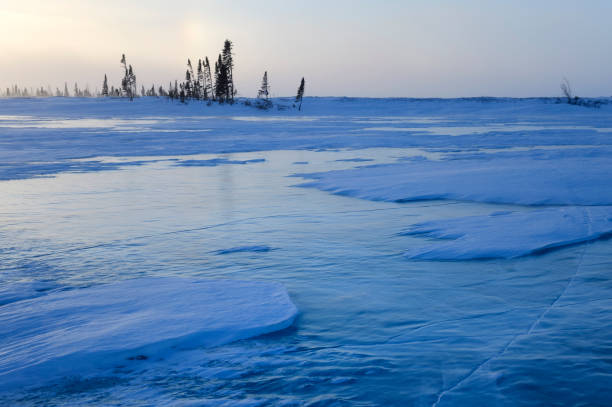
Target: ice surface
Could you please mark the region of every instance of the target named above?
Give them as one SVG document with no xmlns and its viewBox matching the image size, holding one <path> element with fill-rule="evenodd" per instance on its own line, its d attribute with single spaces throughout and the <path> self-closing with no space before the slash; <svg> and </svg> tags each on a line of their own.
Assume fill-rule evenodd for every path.
<svg viewBox="0 0 612 407">
<path fill-rule="evenodd" d="M 236 253 L 249 252 L 268 252 L 273 249 L 269 246 L 263 245 L 254 245 L 252 246 L 241 246 L 218 250 L 215 253 L 219 255 Z"/>
<path fill-rule="evenodd" d="M 0 179 L 33 178 L 62 172 L 81 172 L 57 177 L 0 182 L 3 199 L 0 201 L 1 272 L 8 281 L 53 280 L 58 286 L 96 285 L 147 274 L 282 281 L 298 298 L 303 315 L 297 330 L 205 349 L 182 350 L 196 345 L 193 339 L 206 330 L 181 317 L 183 310 L 156 312 L 165 305 L 154 303 L 155 314 L 136 313 L 139 327 L 150 318 L 145 345 L 135 350 L 113 350 L 63 355 L 84 344 L 75 335 L 59 335 L 68 322 L 59 317 L 40 318 L 40 311 L 26 324 L 31 305 L 46 303 L 56 292 L 24 288 L 1 308 L 14 310 L 17 332 L 1 319 L 0 344 L 4 350 L 10 340 L 24 344 L 16 352 L 4 352 L 0 360 L 16 364 L 21 355 L 25 367 L 0 378 L 1 385 L 28 376 L 53 380 L 52 385 L 26 390 L 16 386 L 0 394 L 0 405 L 132 405 L 145 399 L 149 405 L 228 405 L 253 402 L 265 405 L 332 405 L 350 400 L 367 405 L 609 405 L 611 339 L 611 241 L 603 239 L 541 255 L 485 262 L 408 261 L 401 254 L 419 244 L 429 250 L 480 236 L 474 245 L 491 245 L 506 233 L 515 250 L 539 250 L 540 245 L 562 244 L 593 235 L 578 223 L 581 208 L 494 208 L 493 205 L 465 201 L 406 204 L 347 199 L 302 188 L 290 188 L 297 181 L 286 176 L 298 171 L 292 163 L 309 163 L 301 172 L 338 170 L 364 164 L 334 160 L 363 157 L 380 164 L 402 160 L 408 169 L 432 170 L 423 176 L 437 195 L 453 189 L 454 169 L 462 172 L 464 189 L 479 199 L 496 197 L 495 190 L 475 191 L 468 165 L 481 175 L 506 163 L 512 168 L 496 180 L 538 183 L 543 191 L 521 192 L 517 199 L 549 200 L 549 191 L 558 188 L 554 199 L 570 196 L 566 189 L 576 188 L 574 197 L 598 198 L 593 184 L 562 183 L 548 172 L 575 170 L 588 176 L 600 167 L 605 171 L 612 146 L 612 103 L 597 109 L 557 104 L 552 100 L 372 100 L 351 98 L 307 98 L 302 111 L 265 112 L 241 106 L 172 103 L 161 99 L 141 98 L 133 103 L 115 99 L 0 99 Z M 129 315 L 139 304 L 110 307 L 110 322 L 89 298 L 69 309 L 74 315 L 94 315 L 93 321 L 108 321 L 109 330 L 133 329 Z M 177 167 L 176 160 L 266 158 L 266 165 Z M 456 238 L 436 241 L 434 235 L 412 237 L 397 234 L 412 223 L 437 220 L 441 236 Z M 273 255 L 241 253 L 216 256 L 215 251 L 233 249 L 231 245 L 260 244 L 283 248 Z M 150 343 L 162 329 L 173 329 L 175 317 L 186 330 L 204 329 L 186 338 Z M 393 166 L 388 174 L 368 181 L 380 186 L 379 198 L 397 185 Z M 200 302 L 182 297 L 190 290 L 171 288 L 177 295 L 155 297 L 184 305 Z M 589 207 L 594 232 L 608 221 Z M 143 160 L 143 165 L 126 167 L 122 172 L 96 172 Z M 468 222 L 464 216 L 510 210 Z M 528 231 L 534 226 L 551 232 L 540 238 Z M 448 230 L 444 218 L 464 217 Z M 57 347 L 37 331 L 55 334 Z M 152 325 L 172 313 L 171 323 Z M 607 197 L 607 179 L 599 186 Z M 129 321 L 117 328 L 115 321 Z"/>
<path fill-rule="evenodd" d="M 200 160 L 180 160 L 176 162 L 176 165 L 189 167 L 192 166 L 214 166 L 230 164 L 236 164 L 241 165 L 253 163 L 258 163 L 265 162 L 265 159 L 260 159 L 238 160 L 233 160 L 222 158 L 216 158 L 218 159 Z"/>
<path fill-rule="evenodd" d="M 373 159 L 359 158 L 351 158 L 347 159 L 342 159 L 334 160 L 337 162 L 365 162 L 374 161 Z"/>
<path fill-rule="evenodd" d="M 609 156 L 557 156 L 550 160 L 517 153 L 514 157 L 497 158 L 492 155 L 487 159 L 460 159 L 436 161 L 416 161 L 394 164 L 367 166 L 354 169 L 299 175 L 314 180 L 300 186 L 312 187 L 338 194 L 373 200 L 404 202 L 421 200 L 444 199 L 528 205 L 612 205 L 612 161 Z"/>
<path fill-rule="evenodd" d="M 554 208 L 521 212 L 506 212 L 494 213 L 488 216 L 476 216 L 432 221 L 413 225 L 404 235 L 421 235 L 444 240 L 430 243 L 431 245 L 411 250 L 406 253 L 407 257 L 414 259 L 439 260 L 459 260 L 493 258 L 510 258 L 522 256 L 558 247 L 597 239 L 612 233 L 612 207 L 602 206 L 598 207 L 576 207 Z"/>
<path fill-rule="evenodd" d="M 612 142 L 611 104 L 592 109 L 553 103 L 554 99 L 464 99 L 442 100 L 333 98 L 308 98 L 302 111 L 267 112 L 237 104 L 230 106 L 170 103 L 163 99 L 143 98 L 133 102 L 117 99 L 50 98 L 46 99 L 0 99 L 0 131 L 2 135 L 0 154 L 0 179 L 20 179 L 71 171 L 95 171 L 105 168 L 98 166 L 74 166 L 69 159 L 103 156 L 142 156 L 209 154 L 289 149 L 312 150 L 345 148 L 358 149 L 381 147 L 462 149 L 469 148 L 504 148 L 520 146 L 580 145 L 609 146 Z M 453 135 L 458 128 L 463 129 L 461 137 Z M 430 133 L 432 126 L 436 126 L 437 136 Z M 277 99 L 276 103 L 292 103 L 288 100 Z M 407 129 L 402 123 L 411 123 Z"/>
<path fill-rule="evenodd" d="M 186 348 L 214 346 L 283 329 L 291 325 L 298 312 L 285 290 L 280 284 L 268 282 L 166 278 L 141 278 L 87 288 L 53 293 L 37 298 L 15 302 L 0 307 L 0 388 L 10 387 L 12 383 L 33 383 L 42 378 L 48 379 L 76 371 L 80 373 L 87 369 L 112 362 L 123 361 L 129 358 L 163 357 L 166 350 L 178 347 Z"/>
<path fill-rule="evenodd" d="M 55 284 L 43 282 L 17 282 L 15 283 L 4 283 L 0 284 L 0 306 L 22 300 L 37 297 L 43 295 L 57 286 Z"/>
</svg>

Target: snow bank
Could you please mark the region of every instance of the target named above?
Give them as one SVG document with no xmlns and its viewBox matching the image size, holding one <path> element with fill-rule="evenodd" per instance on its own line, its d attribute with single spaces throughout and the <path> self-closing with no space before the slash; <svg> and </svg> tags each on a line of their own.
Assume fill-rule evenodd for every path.
<svg viewBox="0 0 612 407">
<path fill-rule="evenodd" d="M 569 207 L 565 208 L 555 208 L 523 212 L 505 212 L 495 213 L 488 216 L 476 216 L 439 220 L 413 225 L 404 235 L 419 235 L 446 240 L 435 242 L 428 246 L 412 250 L 406 253 L 407 257 L 414 259 L 439 260 L 459 260 L 493 258 L 513 258 L 567 245 L 579 243 L 597 239 L 612 233 L 612 207 Z"/>
<path fill-rule="evenodd" d="M 37 298 L 11 303 L 0 307 L 0 388 L 7 388 L 17 384 L 28 384 L 62 375 L 78 373 L 113 363 L 126 363 L 130 360 L 163 357 L 164 353 L 176 347 L 214 346 L 283 329 L 291 325 L 298 312 L 283 287 L 276 283 L 221 280 L 201 280 L 170 278 L 143 278 L 88 288 L 54 293 Z"/>
<path fill-rule="evenodd" d="M 419 200 L 444 199 L 527 205 L 612 205 L 612 160 L 609 155 L 580 156 L 573 152 L 565 156 L 558 153 L 550 159 L 523 153 L 498 157 L 492 154 L 474 159 L 452 159 L 440 161 L 415 161 L 393 164 L 368 166 L 352 169 L 298 175 L 315 180 L 299 186 L 316 188 L 337 194 L 373 200 L 402 202 Z"/>
</svg>

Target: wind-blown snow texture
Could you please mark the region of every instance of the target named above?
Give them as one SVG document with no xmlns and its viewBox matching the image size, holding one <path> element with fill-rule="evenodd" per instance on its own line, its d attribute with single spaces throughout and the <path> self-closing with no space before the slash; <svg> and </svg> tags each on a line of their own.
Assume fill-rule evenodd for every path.
<svg viewBox="0 0 612 407">
<path fill-rule="evenodd" d="M 545 250 L 597 239 L 612 234 L 612 207 L 565 207 L 522 212 L 510 212 L 494 213 L 488 216 L 478 216 L 432 221 L 413 225 L 404 235 L 421 235 L 445 240 L 426 247 L 409 251 L 406 255 L 413 259 L 440 260 L 498 258 L 513 258 Z"/>
<path fill-rule="evenodd" d="M 526 205 L 612 205 L 612 151 L 583 149 L 558 152 L 549 155 L 528 153 L 478 155 L 473 158 L 456 157 L 439 161 L 429 161 L 425 160 L 373 166 L 315 174 L 301 174 L 301 176 L 315 180 L 301 186 L 313 187 L 334 193 L 366 199 L 401 202 L 424 200 L 443 199 Z"/>
<path fill-rule="evenodd" d="M 32 384 L 42 377 L 47 378 L 77 372 L 84 365 L 101 365 L 125 360 L 154 350 L 157 358 L 173 347 L 189 348 L 218 345 L 283 329 L 291 325 L 297 312 L 286 291 L 279 284 L 267 282 L 252 282 L 224 280 L 201 280 L 170 278 L 142 278 L 88 288 L 59 292 L 13 303 L 0 307 L 0 387 L 10 386 L 20 381 Z"/>
<path fill-rule="evenodd" d="M 131 405 L 145 399 L 152 405 L 347 405 L 610 405 L 611 273 L 609 229 L 612 104 L 593 109 L 556 103 L 550 99 L 488 99 L 449 100 L 306 98 L 303 110 L 262 111 L 244 106 L 188 105 L 149 98 L 136 100 L 56 98 L 0 101 L 0 369 L 1 405 Z M 182 350 L 252 335 L 284 326 L 296 315 L 294 306 L 268 297 L 285 292 L 273 283 L 258 297 L 232 283 L 204 299 L 195 278 L 273 280 L 287 286 L 303 314 L 296 329 L 206 349 Z M 304 188 L 293 188 L 296 172 L 319 173 L 303 175 L 312 186 L 348 196 L 342 197 Z M 267 306 L 275 312 L 251 325 L 240 317 Z M 159 287 L 158 279 L 140 279 L 160 275 L 190 278 Z M 90 293 L 120 294 L 121 298 L 98 300 Z M 442 262 L 490 257 L 503 259 L 476 262 Z M 113 287 L 100 284 L 130 278 L 139 278 Z M 221 323 L 226 336 L 210 330 Z M 36 382 L 36 388 L 9 384 Z M 143 284 L 129 290 L 123 284 Z"/>
</svg>

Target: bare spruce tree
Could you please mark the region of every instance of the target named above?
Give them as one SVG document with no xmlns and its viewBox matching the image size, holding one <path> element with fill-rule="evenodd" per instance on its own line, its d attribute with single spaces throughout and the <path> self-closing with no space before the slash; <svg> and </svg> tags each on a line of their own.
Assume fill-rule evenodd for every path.
<svg viewBox="0 0 612 407">
<path fill-rule="evenodd" d="M 560 86 L 562 91 L 564 95 L 567 99 L 567 103 L 570 104 L 576 104 L 578 100 L 578 96 L 577 98 L 573 93 L 573 91 L 569 82 L 567 78 L 563 78 L 563 81 Z"/>
<path fill-rule="evenodd" d="M 301 111 L 302 102 L 304 94 L 305 86 L 305 80 L 306 79 L 302 78 L 298 89 L 295 101 L 295 103 L 299 103 L 299 108 L 297 109 Z"/>
</svg>

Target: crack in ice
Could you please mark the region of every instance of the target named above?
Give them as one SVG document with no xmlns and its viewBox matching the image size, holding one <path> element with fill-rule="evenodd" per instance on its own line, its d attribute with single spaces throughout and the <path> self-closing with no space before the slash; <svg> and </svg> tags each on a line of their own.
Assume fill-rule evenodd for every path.
<svg viewBox="0 0 612 407">
<path fill-rule="evenodd" d="M 500 357 L 520 338 L 525 337 L 529 337 L 542 320 L 564 295 L 575 280 L 578 274 L 583 261 L 584 255 L 588 247 L 588 243 L 582 251 L 575 271 L 561 292 L 530 326 L 526 333 L 520 333 L 516 335 L 498 352 L 492 355 L 474 368 L 465 376 L 452 386 L 438 394 L 436 401 L 432 405 L 432 407 L 437 407 L 445 396 L 463 385 L 468 380 L 478 373 L 478 372 L 492 361 Z M 590 218 L 586 221 L 590 231 L 591 230 L 590 215 L 586 209 L 586 217 Z"/>
</svg>

